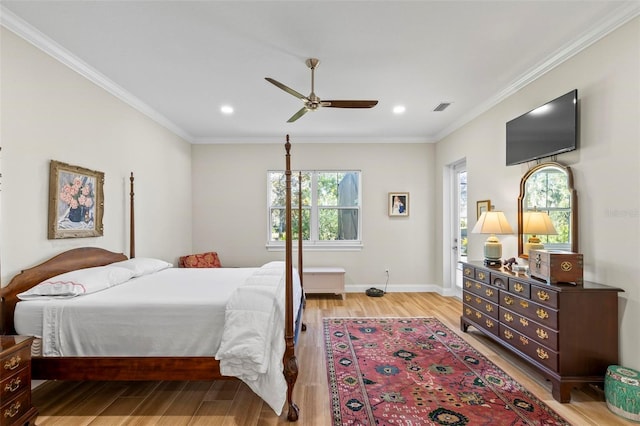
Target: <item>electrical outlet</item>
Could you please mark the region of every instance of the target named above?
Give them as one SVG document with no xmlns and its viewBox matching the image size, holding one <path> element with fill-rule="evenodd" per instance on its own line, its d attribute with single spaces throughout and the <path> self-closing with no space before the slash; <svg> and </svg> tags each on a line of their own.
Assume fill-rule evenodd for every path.
<svg viewBox="0 0 640 426">
<path fill-rule="evenodd" d="M 388 274 L 389 274 L 389 268 L 385 268 L 385 273 Z"/>
</svg>

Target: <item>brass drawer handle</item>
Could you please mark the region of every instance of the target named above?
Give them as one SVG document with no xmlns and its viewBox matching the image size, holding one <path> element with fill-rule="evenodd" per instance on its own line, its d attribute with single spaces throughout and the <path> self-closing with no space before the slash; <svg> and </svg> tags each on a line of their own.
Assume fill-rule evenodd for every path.
<svg viewBox="0 0 640 426">
<path fill-rule="evenodd" d="M 488 319 L 487 318 L 486 323 L 487 327 L 492 328 L 494 327 L 494 325 L 493 321 L 492 321 Z"/>
<path fill-rule="evenodd" d="M 472 271 L 471 268 L 465 268 L 464 270 L 464 274 L 465 276 L 469 276 L 472 275 Z"/>
<path fill-rule="evenodd" d="M 470 300 L 471 302 L 472 297 L 470 295 L 466 294 L 465 295 L 465 301 L 469 302 Z"/>
<path fill-rule="evenodd" d="M 544 360 L 549 358 L 549 356 L 547 352 L 540 348 L 539 347 L 536 351 L 537 354 L 539 358 Z"/>
<path fill-rule="evenodd" d="M 466 288 L 470 288 L 472 285 L 472 283 L 470 281 L 466 280 L 465 282 L 465 286 Z"/>
<path fill-rule="evenodd" d="M 486 296 L 490 297 L 494 295 L 494 291 L 491 289 L 486 289 L 485 292 Z"/>
<path fill-rule="evenodd" d="M 477 314 L 475 314 L 478 319 L 480 319 L 482 317 L 481 313 L 477 312 L 475 313 Z"/>
<path fill-rule="evenodd" d="M 519 322 L 520 322 L 522 326 L 527 327 L 528 325 L 529 324 L 527 319 L 522 317 L 520 317 Z"/>
<path fill-rule="evenodd" d="M 505 313 L 503 316 L 505 320 L 505 321 L 510 322 L 514 321 L 513 320 L 513 316 L 509 313 Z"/>
<path fill-rule="evenodd" d="M 523 292 L 524 288 L 524 286 L 523 285 L 519 283 L 515 283 L 514 285 L 514 289 L 515 291 L 520 293 Z"/>
<path fill-rule="evenodd" d="M 540 289 L 537 293 L 538 298 L 542 301 L 547 301 L 550 299 L 550 295 L 545 291 L 541 290 Z"/>
<path fill-rule="evenodd" d="M 4 367 L 5 370 L 13 370 L 17 369 L 20 365 L 22 360 L 20 356 L 14 356 L 9 360 L 5 362 Z"/>
<path fill-rule="evenodd" d="M 527 345 L 529 344 L 529 340 L 525 337 L 524 336 L 520 336 L 520 341 L 523 345 Z"/>
<path fill-rule="evenodd" d="M 504 332 L 504 336 L 508 339 L 512 339 L 513 338 L 513 334 L 508 330 L 505 330 Z"/>
<path fill-rule="evenodd" d="M 510 296 L 505 296 L 504 298 L 504 302 L 508 305 L 512 305 L 514 301 Z"/>
<path fill-rule="evenodd" d="M 13 403 L 9 408 L 5 410 L 4 415 L 5 418 L 12 418 L 18 414 L 20 410 L 21 405 L 20 401 L 16 401 L 18 402 Z"/>
<path fill-rule="evenodd" d="M 483 300 L 478 297 L 476 297 L 475 301 L 477 304 L 481 304 L 482 301 Z"/>
<path fill-rule="evenodd" d="M 529 303 L 523 300 L 521 300 L 520 303 L 521 306 L 526 309 L 526 307 L 527 309 L 529 305 L 527 304 Z"/>
<path fill-rule="evenodd" d="M 467 308 L 465 310 L 465 314 L 468 316 L 470 316 L 472 312 L 471 309 Z"/>
<path fill-rule="evenodd" d="M 20 386 L 21 382 L 20 378 L 13 378 L 9 383 L 5 384 L 5 386 L 4 390 L 12 393 L 16 391 Z"/>
<path fill-rule="evenodd" d="M 481 289 L 482 286 L 480 285 L 482 284 L 476 283 L 475 285 L 476 289 Z"/>
<path fill-rule="evenodd" d="M 486 312 L 493 312 L 493 308 L 492 305 L 488 304 L 484 307 L 486 308 Z"/>
<path fill-rule="evenodd" d="M 541 319 L 548 319 L 549 317 L 549 315 L 544 309 L 540 308 L 536 310 L 536 312 L 537 316 Z"/>
<path fill-rule="evenodd" d="M 539 328 L 537 330 L 536 328 L 536 333 L 540 339 L 548 339 L 549 337 L 548 333 L 544 330 Z"/>
<path fill-rule="evenodd" d="M 480 272 L 478 273 L 478 277 L 480 280 L 484 280 L 486 276 L 484 272 Z"/>
</svg>

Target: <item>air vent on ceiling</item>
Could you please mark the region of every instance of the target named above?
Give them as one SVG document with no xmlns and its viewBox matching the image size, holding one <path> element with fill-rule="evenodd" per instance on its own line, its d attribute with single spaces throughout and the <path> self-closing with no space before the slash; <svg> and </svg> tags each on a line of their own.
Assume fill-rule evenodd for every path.
<svg viewBox="0 0 640 426">
<path fill-rule="evenodd" d="M 438 105 L 437 105 L 433 111 L 438 112 L 443 111 L 451 105 L 451 102 L 443 102 Z"/>
</svg>

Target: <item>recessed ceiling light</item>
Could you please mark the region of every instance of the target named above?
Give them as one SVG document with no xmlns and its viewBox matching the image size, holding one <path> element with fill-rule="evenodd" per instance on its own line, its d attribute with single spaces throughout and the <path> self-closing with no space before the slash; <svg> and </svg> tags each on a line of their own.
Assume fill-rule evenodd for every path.
<svg viewBox="0 0 640 426">
<path fill-rule="evenodd" d="M 220 109 L 221 113 L 227 115 L 229 115 L 233 113 L 234 111 L 233 107 L 232 107 L 228 105 L 223 105 Z"/>
<path fill-rule="evenodd" d="M 398 105 L 393 108 L 394 115 L 395 114 L 400 114 L 404 113 L 406 109 L 405 106 L 401 105 Z"/>
</svg>

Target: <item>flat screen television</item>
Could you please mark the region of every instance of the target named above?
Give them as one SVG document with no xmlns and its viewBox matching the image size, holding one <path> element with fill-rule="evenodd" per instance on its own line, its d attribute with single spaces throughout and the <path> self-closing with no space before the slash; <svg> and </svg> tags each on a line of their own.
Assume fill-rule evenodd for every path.
<svg viewBox="0 0 640 426">
<path fill-rule="evenodd" d="M 577 129 L 578 125 L 577 106 L 577 88 L 506 123 L 506 165 L 510 166 L 559 154 L 577 149 Z"/>
</svg>

